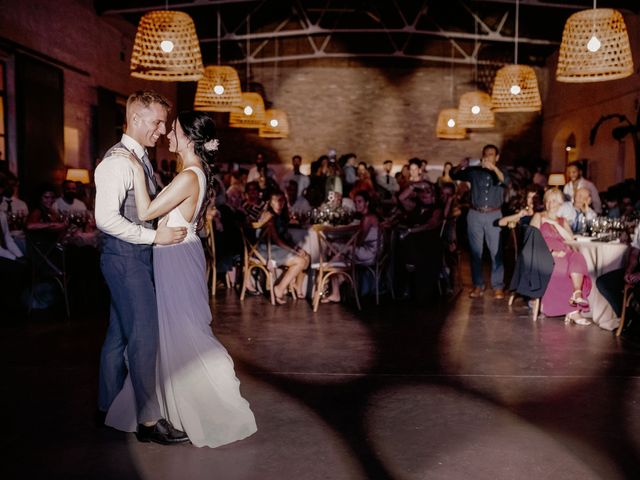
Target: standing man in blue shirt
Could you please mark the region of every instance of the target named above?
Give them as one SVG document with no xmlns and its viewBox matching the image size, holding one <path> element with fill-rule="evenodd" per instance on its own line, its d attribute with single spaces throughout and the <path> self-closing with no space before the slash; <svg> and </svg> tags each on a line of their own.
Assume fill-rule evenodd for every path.
<svg viewBox="0 0 640 480">
<path fill-rule="evenodd" d="M 481 165 L 470 167 L 468 158 L 450 172 L 453 179 L 470 182 L 471 186 L 471 207 L 467 215 L 468 233 L 468 240 L 470 245 L 472 278 L 474 287 L 469 296 L 474 299 L 482 296 L 485 288 L 482 272 L 482 255 L 485 240 L 490 253 L 492 266 L 491 273 L 491 285 L 494 291 L 494 298 L 499 299 L 504 298 L 504 270 L 500 237 L 500 228 L 497 224 L 497 220 L 502 216 L 501 209 L 504 197 L 504 190 L 509 182 L 509 176 L 496 165 L 499 159 L 499 148 L 490 144 L 483 147 Z"/>
</svg>

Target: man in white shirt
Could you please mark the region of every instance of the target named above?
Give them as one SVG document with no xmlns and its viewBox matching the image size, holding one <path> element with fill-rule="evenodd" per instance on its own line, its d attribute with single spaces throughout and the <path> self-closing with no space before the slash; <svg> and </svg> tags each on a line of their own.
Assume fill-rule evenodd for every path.
<svg viewBox="0 0 640 480">
<path fill-rule="evenodd" d="M 601 202 L 598 190 L 593 183 L 583 177 L 579 166 L 575 164 L 572 164 L 567 167 L 566 173 L 569 181 L 565 185 L 562 192 L 568 197 L 571 202 L 573 202 L 575 193 L 579 188 L 584 188 L 588 190 L 591 196 L 593 210 L 598 214 L 602 214 L 602 209 Z"/>
<path fill-rule="evenodd" d="M 295 181 L 297 185 L 298 190 L 297 197 L 302 197 L 304 194 L 304 192 L 310 184 L 310 180 L 308 176 L 300 172 L 302 161 L 301 155 L 294 155 L 292 158 L 292 165 L 293 169 L 284 176 L 282 180 L 282 186 L 283 190 L 286 190 L 288 186 L 290 181 Z"/>
<path fill-rule="evenodd" d="M 186 434 L 176 429 L 162 416 L 156 393 L 156 365 L 158 338 L 158 322 L 155 292 L 153 280 L 152 244 L 167 245 L 179 243 L 186 237 L 186 228 L 168 228 L 163 221 L 155 231 L 152 223 L 141 221 L 138 217 L 133 186 L 134 171 L 127 156 L 110 152 L 116 148 L 128 150 L 137 157 L 145 169 L 149 193 L 153 196 L 158 192 L 146 149 L 155 145 L 160 136 L 167 133 L 167 117 L 170 106 L 165 98 L 153 91 L 137 91 L 128 98 L 126 109 L 126 131 L 121 140 L 106 155 L 95 171 L 96 196 L 95 209 L 96 226 L 103 232 L 101 268 L 111 293 L 111 317 L 106 337 L 101 351 L 98 416 L 105 414 L 124 383 L 127 367 L 130 374 L 136 402 L 138 427 L 137 436 L 139 441 L 172 444 L 188 440 Z M 126 349 L 128 364 L 124 363 Z"/>
<path fill-rule="evenodd" d="M 3 212 L 7 214 L 15 214 L 24 217 L 28 216 L 28 207 L 26 203 L 17 197 L 17 190 L 18 180 L 12 173 L 4 174 L 3 172 L 0 176 L 0 212 Z"/>
<path fill-rule="evenodd" d="M 262 153 L 258 153 L 256 157 L 255 164 L 249 171 L 247 179 L 247 183 L 253 181 L 258 181 L 260 176 L 260 170 L 264 167 L 266 174 L 267 178 L 275 179 L 275 172 L 271 168 L 267 166 L 267 160 Z"/>
<path fill-rule="evenodd" d="M 30 270 L 27 262 L 24 261 L 23 254 L 14 241 L 10 233 L 6 215 L 5 213 L 0 212 L 0 311 L 2 315 L 3 324 L 23 319 L 26 317 L 26 310 L 25 305 L 21 301 L 29 284 L 30 278 Z"/>
<path fill-rule="evenodd" d="M 73 214 L 87 211 L 86 205 L 76 197 L 77 191 L 77 187 L 75 182 L 70 180 L 65 180 L 62 184 L 62 193 L 61 197 L 57 198 L 54 203 L 52 208 L 59 213 L 64 214 Z"/>
<path fill-rule="evenodd" d="M 559 209 L 557 215 L 564 218 L 568 221 L 569 225 L 574 233 L 582 233 L 581 230 L 586 226 L 586 222 L 597 218 L 597 213 L 589 206 L 591 203 L 591 196 L 589 190 L 585 188 L 579 188 L 575 194 L 573 202 L 566 201 Z"/>
<path fill-rule="evenodd" d="M 393 162 L 390 160 L 385 160 L 383 164 L 383 172 L 377 176 L 377 184 L 385 193 L 385 197 L 390 198 L 395 193 L 399 191 L 399 186 L 397 181 L 392 173 L 393 166 Z"/>
</svg>

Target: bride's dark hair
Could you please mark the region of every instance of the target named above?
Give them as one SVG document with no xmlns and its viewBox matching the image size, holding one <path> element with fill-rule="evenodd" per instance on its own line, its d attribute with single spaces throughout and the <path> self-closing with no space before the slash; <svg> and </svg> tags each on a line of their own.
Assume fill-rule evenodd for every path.
<svg viewBox="0 0 640 480">
<path fill-rule="evenodd" d="M 185 135 L 194 144 L 194 151 L 201 161 L 201 165 L 206 176 L 207 183 L 207 188 L 204 199 L 197 218 L 198 225 L 199 224 L 209 203 L 215 194 L 212 170 L 216 155 L 217 147 L 215 124 L 210 115 L 204 112 L 194 111 L 182 111 L 177 116 L 177 120 L 181 127 Z"/>
</svg>

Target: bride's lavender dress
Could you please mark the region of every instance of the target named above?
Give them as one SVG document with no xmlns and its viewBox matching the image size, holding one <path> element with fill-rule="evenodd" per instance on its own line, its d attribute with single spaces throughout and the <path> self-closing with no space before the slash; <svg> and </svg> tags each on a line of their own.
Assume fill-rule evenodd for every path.
<svg viewBox="0 0 640 480">
<path fill-rule="evenodd" d="M 240 395 L 239 382 L 235 375 L 233 362 L 223 345 L 213 335 L 210 327 L 211 315 L 205 271 L 204 251 L 193 221 L 187 222 L 176 207 L 169 213 L 168 226 L 186 226 L 188 231 L 186 239 L 178 245 L 154 247 L 154 270 L 159 322 L 159 342 L 157 372 L 157 392 L 163 416 L 177 428 L 186 432 L 194 445 L 215 447 L 245 438 L 257 430 L 255 419 L 247 401 Z M 109 409 L 105 423 L 120 430 L 132 432 L 136 431 L 137 423 L 133 390 L 128 376 L 124 386 Z M 201 169 L 190 167 L 199 176 L 200 192 L 198 205 L 202 205 L 207 180 Z"/>
</svg>

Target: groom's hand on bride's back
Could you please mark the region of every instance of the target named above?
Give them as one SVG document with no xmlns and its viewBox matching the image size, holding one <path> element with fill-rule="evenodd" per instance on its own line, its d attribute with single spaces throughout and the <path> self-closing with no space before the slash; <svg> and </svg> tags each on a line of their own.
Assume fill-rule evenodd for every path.
<svg viewBox="0 0 640 480">
<path fill-rule="evenodd" d="M 156 235 L 154 240 L 154 244 L 163 245 L 170 245 L 179 243 L 183 241 L 187 234 L 187 229 L 184 227 L 167 227 L 167 219 L 165 219 L 160 222 L 156 231 Z"/>
</svg>

